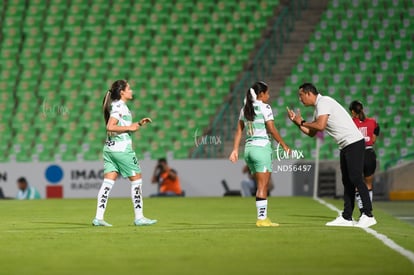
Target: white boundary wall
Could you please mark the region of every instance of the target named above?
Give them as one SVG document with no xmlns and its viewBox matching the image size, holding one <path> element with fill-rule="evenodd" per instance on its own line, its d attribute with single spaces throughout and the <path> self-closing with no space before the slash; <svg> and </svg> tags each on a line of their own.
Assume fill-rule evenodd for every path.
<svg viewBox="0 0 414 275">
<path fill-rule="evenodd" d="M 43 199 L 46 197 L 46 190 L 47 186 L 63 186 L 63 198 L 92 198 L 96 197 L 102 181 L 103 171 L 103 163 L 99 161 L 88 162 L 83 160 L 82 162 L 29 163 L 8 163 L 0 164 L 0 185 L 6 197 L 15 197 L 17 191 L 16 180 L 20 177 L 26 177 L 30 185 L 35 186 L 39 191 Z M 177 170 L 180 178 L 182 187 L 185 191 L 187 196 L 223 196 L 224 192 L 221 182 L 225 178 L 230 188 L 240 190 L 240 182 L 246 177 L 242 173 L 242 168 L 246 162 L 239 160 L 235 165 L 226 159 L 187 159 L 185 160 L 168 160 L 170 166 Z M 275 187 L 271 194 L 273 196 L 292 196 L 292 173 L 287 171 L 285 172 L 273 173 L 272 177 Z M 150 182 L 154 168 L 156 164 L 155 160 L 144 159 L 140 161 L 142 171 L 144 186 L 144 197 L 157 192 L 157 186 Z M 111 197 L 130 197 L 130 190 L 128 181 L 124 179 L 119 179 L 111 193 Z M 63 178 L 54 184 L 46 177 L 46 170 L 53 165 L 57 165 L 63 170 Z M 283 161 L 278 161 L 278 165 L 289 164 L 294 162 L 289 160 Z"/>
</svg>

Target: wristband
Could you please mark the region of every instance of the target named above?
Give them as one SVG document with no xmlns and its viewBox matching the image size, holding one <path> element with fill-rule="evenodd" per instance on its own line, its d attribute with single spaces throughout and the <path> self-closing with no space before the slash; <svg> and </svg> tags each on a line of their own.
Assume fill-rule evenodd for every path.
<svg viewBox="0 0 414 275">
<path fill-rule="evenodd" d="M 141 122 L 138 122 L 138 125 L 141 126 L 142 126 Z"/>
<path fill-rule="evenodd" d="M 307 121 L 303 120 L 302 120 L 300 124 L 300 126 L 304 126 L 302 125 Z"/>
</svg>

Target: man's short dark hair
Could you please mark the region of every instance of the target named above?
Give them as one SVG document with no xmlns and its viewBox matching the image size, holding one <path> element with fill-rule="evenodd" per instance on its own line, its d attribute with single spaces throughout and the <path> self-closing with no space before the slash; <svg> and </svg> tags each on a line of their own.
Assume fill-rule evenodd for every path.
<svg viewBox="0 0 414 275">
<path fill-rule="evenodd" d="M 299 90 L 303 89 L 303 92 L 310 92 L 315 95 L 318 95 L 319 93 L 316 88 L 312 83 L 303 83 L 299 88 Z"/>
<path fill-rule="evenodd" d="M 21 177 L 17 179 L 18 184 L 19 183 L 23 183 L 27 184 L 28 183 L 25 177 Z"/>
<path fill-rule="evenodd" d="M 159 158 L 158 161 L 158 163 L 166 163 L 167 165 L 167 161 L 166 158 Z"/>
</svg>

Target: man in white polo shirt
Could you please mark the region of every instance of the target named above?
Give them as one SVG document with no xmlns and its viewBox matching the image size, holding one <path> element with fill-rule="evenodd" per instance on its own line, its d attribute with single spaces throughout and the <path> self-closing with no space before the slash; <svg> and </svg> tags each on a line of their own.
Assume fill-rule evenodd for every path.
<svg viewBox="0 0 414 275">
<path fill-rule="evenodd" d="M 355 125 L 347 111 L 336 101 L 330 97 L 319 94 L 315 86 L 310 83 L 304 83 L 299 88 L 299 98 L 304 106 L 314 106 L 315 110 L 314 115 L 314 120 L 311 122 L 306 122 L 302 117 L 299 111 L 296 113 L 288 108 L 288 116 L 299 127 L 302 132 L 311 137 L 315 136 L 316 132 L 326 130 L 327 133 L 334 138 L 338 145 L 340 150 L 340 165 L 342 176 L 342 180 L 344 187 L 344 209 L 341 215 L 334 220 L 325 224 L 328 226 L 354 226 L 366 228 L 371 226 L 377 223 L 372 214 L 372 205 L 370 199 L 368 190 L 363 180 L 363 169 L 365 145 L 364 137 Z M 355 225 L 352 220 L 352 216 L 355 204 L 355 187 L 359 190 L 363 205 L 363 210 L 359 220 Z"/>
</svg>

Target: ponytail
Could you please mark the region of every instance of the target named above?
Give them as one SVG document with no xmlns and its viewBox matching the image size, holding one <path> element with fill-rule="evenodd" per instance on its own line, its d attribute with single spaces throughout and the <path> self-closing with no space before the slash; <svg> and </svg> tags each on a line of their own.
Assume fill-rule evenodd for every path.
<svg viewBox="0 0 414 275">
<path fill-rule="evenodd" d="M 113 83 L 111 87 L 107 92 L 103 100 L 103 105 L 102 105 L 105 124 L 107 124 L 110 116 L 110 111 L 111 111 L 110 107 L 112 102 L 121 99 L 121 91 L 125 90 L 128 84 L 126 80 L 118 80 Z"/>
<path fill-rule="evenodd" d="M 366 116 L 363 110 L 361 110 L 361 111 L 358 115 L 358 117 L 360 121 L 364 121 L 366 118 Z"/>
<path fill-rule="evenodd" d="M 254 109 L 253 102 L 256 101 L 257 95 L 268 90 L 268 86 L 265 82 L 260 81 L 258 82 L 257 82 L 247 91 L 245 104 L 243 109 L 244 111 L 244 117 L 249 121 L 254 121 L 256 114 Z"/>
<path fill-rule="evenodd" d="M 364 121 L 366 118 L 366 116 L 363 110 L 363 106 L 361 102 L 356 100 L 350 103 L 349 110 L 354 112 L 357 116 L 360 121 Z"/>
<path fill-rule="evenodd" d="M 255 117 L 255 113 L 253 103 L 254 102 L 256 98 L 256 94 L 253 88 L 251 88 L 247 91 L 246 96 L 246 102 L 244 106 L 244 117 L 249 121 L 253 121 Z"/>
<path fill-rule="evenodd" d="M 105 124 L 107 124 L 110 116 L 110 106 L 112 101 L 111 98 L 111 92 L 112 91 L 108 90 L 103 100 L 103 106 L 102 104 L 104 118 L 105 122 Z"/>
</svg>

